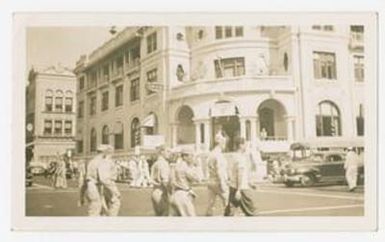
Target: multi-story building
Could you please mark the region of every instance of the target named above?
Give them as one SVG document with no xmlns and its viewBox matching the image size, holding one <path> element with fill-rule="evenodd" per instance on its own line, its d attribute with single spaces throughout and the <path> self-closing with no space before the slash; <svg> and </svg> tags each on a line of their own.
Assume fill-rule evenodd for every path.
<svg viewBox="0 0 385 242">
<path fill-rule="evenodd" d="M 34 68 L 30 70 L 28 80 L 28 85 L 26 89 L 26 146 L 27 162 L 33 157 L 35 161 L 46 162 L 50 162 L 54 157 L 75 149 L 75 145 L 76 103 L 76 78 L 72 71 L 61 66 L 52 66 L 47 68 Z"/>
<path fill-rule="evenodd" d="M 88 56 L 82 56 L 76 66 L 78 110 L 77 147 L 80 154 L 89 155 L 96 150 L 97 144 L 106 143 L 115 145 L 116 154 L 126 155 L 134 151 L 136 146 L 147 146 L 150 141 L 161 141 L 163 136 L 168 146 L 194 146 L 198 152 L 206 152 L 212 146 L 215 135 L 220 129 L 229 137 L 228 149 L 232 150 L 232 143 L 235 137 L 242 136 L 265 152 L 287 151 L 292 142 L 305 141 L 318 143 L 341 144 L 348 140 L 361 140 L 364 133 L 364 57 L 363 26 L 331 25 L 303 26 L 224 26 L 180 27 L 130 27 L 123 30 Z"/>
</svg>

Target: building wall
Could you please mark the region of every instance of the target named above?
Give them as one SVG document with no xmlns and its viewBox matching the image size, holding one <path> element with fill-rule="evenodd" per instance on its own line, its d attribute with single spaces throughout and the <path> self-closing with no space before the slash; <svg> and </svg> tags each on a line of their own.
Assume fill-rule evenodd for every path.
<svg viewBox="0 0 385 242">
<path fill-rule="evenodd" d="M 276 135 L 290 137 L 292 141 L 312 139 L 323 140 L 331 137 L 316 137 L 316 116 L 318 103 L 325 100 L 332 101 L 339 108 L 342 127 L 342 136 L 331 138 L 347 139 L 356 136 L 356 117 L 359 111 L 359 104 L 364 103 L 363 89 L 365 84 L 354 82 L 354 74 L 353 51 L 349 49 L 350 41 L 349 26 L 334 26 L 333 31 L 314 30 L 310 27 L 287 26 L 283 27 L 243 27 L 243 37 L 215 39 L 215 26 L 196 26 L 192 27 L 167 27 L 145 28 L 140 33 L 141 58 L 139 66 L 133 69 L 125 68 L 124 75 L 120 78 L 95 88 L 97 95 L 97 115 L 88 116 L 89 101 L 87 97 L 90 90 L 78 91 L 78 100 L 85 100 L 85 117 L 79 120 L 79 139 L 83 139 L 85 154 L 89 155 L 90 130 L 94 127 L 97 131 L 97 144 L 101 142 L 101 132 L 104 125 L 108 125 L 112 131 L 116 122 L 122 122 L 124 129 L 124 149 L 117 152 L 123 155 L 133 151 L 130 144 L 131 121 L 138 117 L 141 123 L 151 112 L 158 118 L 159 133 L 165 135 L 166 143 L 172 146 L 178 121 L 177 116 L 181 107 L 187 105 L 194 111 L 195 135 L 199 125 L 206 125 L 206 131 L 210 129 L 207 122 L 210 118 L 210 111 L 218 100 L 226 99 L 235 104 L 239 110 L 239 115 L 243 122 L 250 121 L 256 124 L 252 131 L 256 136 L 260 135 L 258 116 L 258 108 L 262 105 L 278 110 L 274 117 L 277 121 L 275 125 Z M 313 51 L 335 52 L 337 75 L 336 80 L 315 80 L 313 70 Z M 245 66 L 245 75 L 241 76 L 216 78 L 214 60 L 244 56 Z M 108 44 L 100 48 L 99 52 L 106 51 L 105 56 L 97 62 L 90 61 L 91 65 L 79 65 L 77 72 L 78 78 L 93 68 L 100 68 L 101 63 L 107 63 L 123 53 L 127 47 L 123 45 L 112 52 L 108 52 Z M 155 68 L 158 70 L 158 81 L 162 85 L 155 94 L 147 95 L 147 72 Z M 130 102 L 130 81 L 136 77 L 140 77 L 140 100 Z M 113 107 L 115 96 L 115 85 L 124 85 L 124 99 L 122 107 Z M 157 31 L 157 51 L 147 54 L 147 36 Z M 110 108 L 104 112 L 100 112 L 101 94 L 104 89 L 109 90 Z M 131 37 L 127 34 L 127 43 L 136 36 L 132 30 Z M 194 133 L 190 126 L 188 133 Z M 260 70 L 264 63 L 265 70 Z M 142 137 L 145 132 L 142 128 Z M 180 66 L 183 70 L 181 75 Z"/>
</svg>

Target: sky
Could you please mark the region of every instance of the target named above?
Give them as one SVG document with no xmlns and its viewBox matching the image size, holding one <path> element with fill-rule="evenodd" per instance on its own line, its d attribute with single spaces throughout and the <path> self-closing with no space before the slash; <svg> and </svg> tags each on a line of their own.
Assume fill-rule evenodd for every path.
<svg viewBox="0 0 385 242">
<path fill-rule="evenodd" d="M 112 37 L 109 31 L 109 27 L 31 27 L 27 29 L 27 66 L 29 70 L 33 66 L 50 66 L 60 64 L 65 67 L 74 68 L 79 57 L 84 54 L 89 54 L 99 46 Z"/>
</svg>

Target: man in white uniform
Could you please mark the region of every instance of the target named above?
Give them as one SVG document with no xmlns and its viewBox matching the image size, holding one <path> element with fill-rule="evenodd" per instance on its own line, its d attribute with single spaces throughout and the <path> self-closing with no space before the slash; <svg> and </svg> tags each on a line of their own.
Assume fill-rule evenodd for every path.
<svg viewBox="0 0 385 242">
<path fill-rule="evenodd" d="M 98 154 L 87 164 L 85 178 L 83 186 L 81 188 L 81 204 L 84 200 L 84 195 L 88 201 L 88 216 L 98 216 L 102 215 L 111 216 L 117 216 L 120 208 L 120 193 L 115 183 L 114 179 L 116 176 L 115 168 L 112 160 L 109 154 L 113 148 L 109 145 L 100 145 L 97 150 L 99 154 Z"/>
<path fill-rule="evenodd" d="M 345 177 L 347 181 L 350 193 L 351 192 L 353 192 L 356 188 L 357 184 L 358 168 L 359 160 L 358 155 L 354 152 L 353 147 L 349 147 L 347 151 L 348 151 L 346 157 L 346 158 L 344 166 L 345 172 Z"/>
<path fill-rule="evenodd" d="M 194 204 L 194 200 L 196 196 L 191 187 L 193 183 L 199 182 L 200 178 L 198 169 L 197 165 L 194 160 L 194 153 L 192 149 L 184 148 L 181 153 L 181 159 L 179 163 L 174 165 L 175 167 L 172 182 L 174 192 L 170 199 L 173 215 L 182 216 L 196 216 L 195 208 Z"/>
<path fill-rule="evenodd" d="M 226 146 L 226 139 L 223 135 L 218 133 L 215 138 L 216 145 L 209 155 L 207 163 L 208 163 L 208 171 L 209 175 L 208 180 L 208 207 L 206 213 L 207 216 L 212 216 L 213 214 L 216 198 L 220 197 L 223 207 L 226 207 L 228 202 L 228 190 L 229 192 L 228 184 L 228 180 L 227 161 L 222 153 Z"/>
</svg>

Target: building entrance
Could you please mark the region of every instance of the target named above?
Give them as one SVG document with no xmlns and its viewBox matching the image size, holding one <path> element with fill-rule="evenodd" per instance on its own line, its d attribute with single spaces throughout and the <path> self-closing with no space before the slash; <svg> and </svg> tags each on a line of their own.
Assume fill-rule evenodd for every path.
<svg viewBox="0 0 385 242">
<path fill-rule="evenodd" d="M 212 120 L 212 140 L 214 145 L 216 135 L 221 132 L 224 137 L 226 137 L 227 141 L 225 152 L 231 152 L 235 151 L 234 142 L 237 137 L 240 137 L 240 124 L 239 117 L 235 115 L 233 116 L 213 117 Z"/>
</svg>

